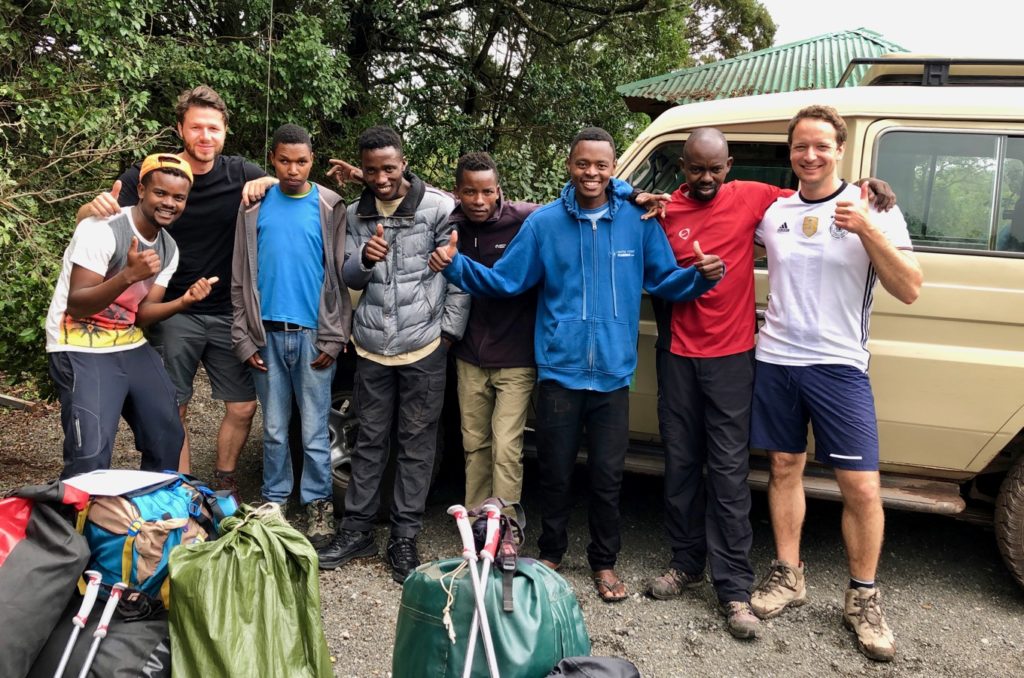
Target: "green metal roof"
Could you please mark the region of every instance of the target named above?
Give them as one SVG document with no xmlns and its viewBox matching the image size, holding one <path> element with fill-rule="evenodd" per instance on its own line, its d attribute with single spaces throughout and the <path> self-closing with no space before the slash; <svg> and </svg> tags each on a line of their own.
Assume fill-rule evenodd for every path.
<svg viewBox="0 0 1024 678">
<path fill-rule="evenodd" d="M 624 98 L 631 111 L 657 115 L 674 105 L 724 98 L 807 89 L 835 87 L 850 60 L 855 57 L 868 57 L 909 50 L 883 38 L 880 33 L 864 28 L 834 32 L 783 45 L 752 52 L 735 57 L 618 86 L 617 90 Z M 847 82 L 847 86 L 855 85 L 866 70 L 867 66 L 861 66 Z"/>
</svg>

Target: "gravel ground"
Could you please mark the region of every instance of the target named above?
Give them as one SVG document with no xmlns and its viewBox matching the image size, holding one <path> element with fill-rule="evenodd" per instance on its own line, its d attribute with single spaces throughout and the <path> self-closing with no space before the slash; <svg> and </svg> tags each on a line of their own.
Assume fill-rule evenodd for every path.
<svg viewBox="0 0 1024 678">
<path fill-rule="evenodd" d="M 645 580 L 660 573 L 667 560 L 661 522 L 661 479 L 628 475 L 623 490 L 623 549 L 617 570 L 630 586 L 631 598 L 614 606 L 600 602 L 593 591 L 583 549 L 587 541 L 582 473 L 568 552 L 561 571 L 577 592 L 593 645 L 593 655 L 620 655 L 636 663 L 645 677 L 692 676 L 1000 676 L 1024 676 L 1024 593 L 1007 574 L 996 549 L 991 530 L 934 516 L 889 512 L 880 580 L 887 618 L 897 637 L 898 656 L 892 664 L 877 664 L 862 657 L 840 623 L 841 599 L 847 578 L 839 525 L 839 506 L 825 502 L 810 502 L 804 533 L 804 558 L 808 564 L 809 604 L 766 623 L 761 640 L 743 643 L 728 637 L 709 585 L 674 601 L 658 602 L 641 595 Z M 325 631 L 338 676 L 388 676 L 401 591 L 380 558 L 368 558 L 320 576 Z M 54 405 L 32 413 L 0 409 L 0 491 L 56 477 L 60 467 L 59 411 Z M 423 561 L 459 555 L 458 538 L 444 509 L 460 499 L 460 479 L 447 466 L 429 501 L 420 547 Z M 208 400 L 208 387 L 199 384 L 191 414 L 194 472 L 205 479 L 212 475 L 213 447 L 222 407 Z M 755 494 L 753 562 L 760 572 L 772 559 L 772 539 L 764 497 Z M 261 446 L 255 434 L 246 446 L 240 466 L 244 500 L 258 499 Z M 114 465 L 137 468 L 138 454 L 130 450 L 131 434 L 122 430 Z M 537 468 L 526 464 L 526 516 L 537 516 L 538 498 L 531 491 Z M 528 526 L 526 554 L 532 556 L 537 530 Z M 388 534 L 385 526 L 377 529 L 381 551 Z"/>
</svg>

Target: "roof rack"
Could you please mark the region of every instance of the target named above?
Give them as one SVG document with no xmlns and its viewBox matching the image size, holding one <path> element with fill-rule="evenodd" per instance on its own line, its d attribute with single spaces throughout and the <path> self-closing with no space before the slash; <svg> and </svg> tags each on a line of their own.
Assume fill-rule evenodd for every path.
<svg viewBox="0 0 1024 678">
<path fill-rule="evenodd" d="M 891 66 L 885 69 L 871 68 L 860 81 L 860 86 L 885 85 L 949 86 L 1024 86 L 1024 59 L 1002 59 L 908 56 L 858 57 L 851 59 L 836 87 L 843 87 L 858 66 Z"/>
</svg>

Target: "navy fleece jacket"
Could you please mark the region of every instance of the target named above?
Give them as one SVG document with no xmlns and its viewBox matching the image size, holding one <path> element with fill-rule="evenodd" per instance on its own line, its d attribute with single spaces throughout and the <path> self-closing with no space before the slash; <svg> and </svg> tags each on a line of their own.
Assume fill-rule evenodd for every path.
<svg viewBox="0 0 1024 678">
<path fill-rule="evenodd" d="M 679 268 L 661 225 L 654 219 L 640 220 L 644 210 L 627 202 L 632 186 L 614 178 L 608 187 L 608 213 L 594 226 L 589 218 L 581 215 L 572 183 L 566 185 L 559 199 L 534 211 L 493 268 L 487 268 L 458 253 L 443 273 L 448 280 L 473 296 L 496 297 L 513 296 L 540 285 L 535 331 L 535 351 L 539 380 L 550 379 L 567 388 L 608 392 L 627 386 L 636 367 L 641 290 L 674 302 L 692 300 L 716 284 L 702 278 L 694 267 Z"/>
</svg>

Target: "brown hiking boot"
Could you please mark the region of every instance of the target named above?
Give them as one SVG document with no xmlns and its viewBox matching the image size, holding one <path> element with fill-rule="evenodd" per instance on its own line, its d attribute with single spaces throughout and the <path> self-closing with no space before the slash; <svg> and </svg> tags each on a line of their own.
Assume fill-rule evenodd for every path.
<svg viewBox="0 0 1024 678">
<path fill-rule="evenodd" d="M 877 588 L 865 588 L 847 589 L 845 596 L 844 614 L 843 621 L 845 626 L 856 633 L 858 648 L 865 656 L 878 661 L 892 661 L 895 654 L 894 637 L 884 618 L 880 603 L 880 594 Z"/>
<path fill-rule="evenodd" d="M 657 600 L 667 600 L 678 597 L 687 589 L 693 589 L 702 585 L 705 581 L 703 573 L 696 575 L 690 575 L 680 570 L 670 567 L 664 574 L 651 580 L 648 584 L 648 594 Z"/>
<path fill-rule="evenodd" d="M 761 619 L 767 619 L 777 616 L 787 607 L 796 607 L 806 603 L 806 589 L 803 565 L 795 567 L 783 561 L 775 560 L 766 574 L 757 586 L 752 594 L 750 604 L 754 613 Z"/>
<path fill-rule="evenodd" d="M 722 605 L 722 612 L 726 615 L 728 631 L 737 639 L 755 639 L 759 636 L 760 622 L 753 612 L 749 603 L 738 601 L 731 601 Z"/>
<path fill-rule="evenodd" d="M 321 549 L 327 546 L 335 535 L 336 527 L 334 517 L 334 509 L 333 502 L 328 499 L 314 500 L 306 505 L 307 522 L 306 531 L 306 537 L 315 549 Z"/>
<path fill-rule="evenodd" d="M 216 491 L 229 491 L 234 497 L 237 503 L 241 503 L 239 488 L 234 471 L 226 471 L 215 470 L 214 473 L 213 489 Z"/>
</svg>

